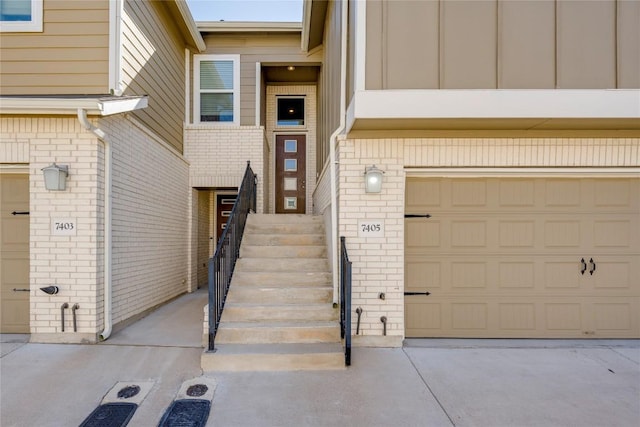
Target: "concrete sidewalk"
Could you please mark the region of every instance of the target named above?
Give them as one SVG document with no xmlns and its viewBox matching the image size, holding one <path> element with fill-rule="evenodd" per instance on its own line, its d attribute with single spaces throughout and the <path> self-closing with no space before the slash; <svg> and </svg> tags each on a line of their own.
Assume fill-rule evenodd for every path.
<svg viewBox="0 0 640 427">
<path fill-rule="evenodd" d="M 174 301 L 99 345 L 64 345 L 23 343 L 25 336 L 2 335 L 2 357 L 0 361 L 0 426 L 78 426 L 118 382 L 142 382 L 150 384 L 150 389 L 128 426 L 156 426 L 183 383 L 195 379 L 217 383 L 208 426 L 583 426 L 637 426 L 640 422 L 640 340 L 589 341 L 531 340 L 407 340 L 403 349 L 354 348 L 351 367 L 343 371 L 248 373 L 215 374 L 203 379 L 199 364 L 201 350 L 199 346 L 202 307 L 206 302 L 206 293 L 200 291 Z"/>
</svg>

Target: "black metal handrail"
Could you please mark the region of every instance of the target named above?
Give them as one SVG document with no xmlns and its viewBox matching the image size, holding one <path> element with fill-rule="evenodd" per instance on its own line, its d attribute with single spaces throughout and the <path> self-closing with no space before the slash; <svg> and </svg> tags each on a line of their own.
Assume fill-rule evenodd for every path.
<svg viewBox="0 0 640 427">
<path fill-rule="evenodd" d="M 350 366 L 351 362 L 351 301 L 352 275 L 351 271 L 352 267 L 352 263 L 349 259 L 345 243 L 345 237 L 341 235 L 340 240 L 341 245 L 340 248 L 340 314 L 341 338 L 344 339 L 345 361 L 345 366 Z"/>
<path fill-rule="evenodd" d="M 250 166 L 248 161 L 245 173 L 235 202 L 225 228 L 218 242 L 214 255 L 209 261 L 209 289 L 208 324 L 209 328 L 208 339 L 208 351 L 215 351 L 214 345 L 215 337 L 220 321 L 236 262 L 239 256 L 240 246 L 248 214 L 256 211 L 257 193 L 257 179 Z"/>
</svg>

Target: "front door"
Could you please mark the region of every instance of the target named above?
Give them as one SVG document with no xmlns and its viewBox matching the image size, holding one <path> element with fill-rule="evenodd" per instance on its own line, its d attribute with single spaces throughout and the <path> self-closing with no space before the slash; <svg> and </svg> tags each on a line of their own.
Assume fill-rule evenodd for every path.
<svg viewBox="0 0 640 427">
<path fill-rule="evenodd" d="M 0 333 L 29 333 L 29 215 L 29 178 L 27 174 L 0 174 L 0 204 L 1 208 L 0 239 L 0 302 L 1 306 Z"/>
<path fill-rule="evenodd" d="M 306 140 L 305 135 L 276 135 L 276 182 L 275 186 L 276 192 L 276 213 L 291 213 L 304 214 L 306 210 Z"/>
<path fill-rule="evenodd" d="M 237 195 L 233 194 L 218 194 L 216 197 L 216 209 L 217 215 L 216 222 L 217 226 L 216 241 L 217 243 L 220 238 L 225 228 L 236 200 Z"/>
</svg>

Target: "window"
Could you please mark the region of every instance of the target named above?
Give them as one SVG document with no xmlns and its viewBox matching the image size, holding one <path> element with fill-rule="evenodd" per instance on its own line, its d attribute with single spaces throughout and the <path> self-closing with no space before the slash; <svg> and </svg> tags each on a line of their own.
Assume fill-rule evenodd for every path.
<svg viewBox="0 0 640 427">
<path fill-rule="evenodd" d="M 304 126 L 305 122 L 305 101 L 304 97 L 277 97 L 277 126 Z"/>
<path fill-rule="evenodd" d="M 43 14 L 43 0 L 0 0 L 0 31 L 5 32 L 41 32 L 43 28 L 43 24 L 42 20 Z"/>
<path fill-rule="evenodd" d="M 195 90 L 194 121 L 198 123 L 210 122 L 224 124 L 239 125 L 239 55 L 195 55 L 194 86 Z"/>
</svg>

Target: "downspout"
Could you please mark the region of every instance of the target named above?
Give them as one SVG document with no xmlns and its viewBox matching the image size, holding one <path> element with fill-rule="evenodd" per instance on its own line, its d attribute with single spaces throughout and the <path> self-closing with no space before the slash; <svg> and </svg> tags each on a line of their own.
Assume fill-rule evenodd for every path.
<svg viewBox="0 0 640 427">
<path fill-rule="evenodd" d="M 112 193 L 112 181 L 111 177 L 112 157 L 112 153 L 111 146 L 104 131 L 95 126 L 88 121 L 86 110 L 82 109 L 77 109 L 77 116 L 79 121 L 85 129 L 91 132 L 101 140 L 104 146 L 104 177 L 105 181 L 104 202 L 104 258 L 103 262 L 104 266 L 104 331 L 98 336 L 101 341 L 107 340 L 112 332 L 112 229 L 111 207 Z"/>
<path fill-rule="evenodd" d="M 334 131 L 330 137 L 330 169 L 331 191 L 331 215 L 332 231 L 331 229 L 333 248 L 332 254 L 333 276 L 333 304 L 339 303 L 339 256 L 337 248 L 339 240 L 338 235 L 337 189 L 336 174 L 336 169 L 337 165 L 335 148 L 337 137 L 345 130 L 346 101 L 347 55 L 348 6 L 348 1 L 344 0 L 341 3 L 342 8 L 341 17 L 341 58 L 340 81 L 340 120 L 338 128 Z"/>
</svg>

